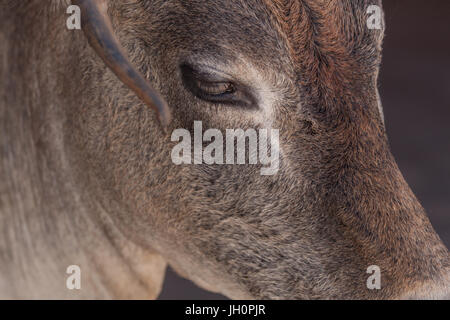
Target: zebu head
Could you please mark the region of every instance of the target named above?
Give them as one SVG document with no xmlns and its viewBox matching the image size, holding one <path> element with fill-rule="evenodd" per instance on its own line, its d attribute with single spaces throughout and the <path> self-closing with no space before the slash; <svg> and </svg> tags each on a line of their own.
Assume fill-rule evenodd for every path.
<svg viewBox="0 0 450 320">
<path fill-rule="evenodd" d="M 89 188 L 127 238 L 162 255 L 178 272 L 202 286 L 233 298 L 386 298 L 441 297 L 448 288 L 449 260 L 448 252 L 432 228 L 425 213 L 403 178 L 389 150 L 377 90 L 377 78 L 381 57 L 382 30 L 370 30 L 366 25 L 368 5 L 381 5 L 380 1 L 283 0 L 97 1 L 73 1 L 82 7 L 83 23 L 95 52 L 87 47 L 74 49 L 74 54 L 80 53 L 80 71 L 74 71 L 73 81 L 81 84 L 68 98 L 66 140 L 72 165 L 79 173 L 79 183 Z M 178 128 L 192 130 L 195 120 L 202 121 L 203 129 L 254 128 L 269 127 L 279 129 L 279 170 L 275 175 L 263 176 L 258 165 L 174 165 L 170 156 L 174 144 L 170 139 L 172 131 Z M 383 279 L 380 291 L 366 288 L 367 267 L 378 265 Z M 131 61 L 116 65 L 118 42 Z M 101 43 L 113 29 L 119 40 L 109 39 L 106 46 Z M 109 72 L 98 55 L 102 57 L 126 85 Z M 154 91 L 139 79 L 139 71 L 154 86 Z M 158 112 L 146 107 L 130 88 Z M 138 70 L 124 72 L 131 64 Z"/>
</svg>

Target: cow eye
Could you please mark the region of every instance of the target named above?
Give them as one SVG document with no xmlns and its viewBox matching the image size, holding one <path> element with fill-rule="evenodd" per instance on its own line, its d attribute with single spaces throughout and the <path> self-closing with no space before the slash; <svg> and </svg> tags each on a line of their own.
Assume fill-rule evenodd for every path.
<svg viewBox="0 0 450 320">
<path fill-rule="evenodd" d="M 252 102 L 253 100 L 244 87 L 239 85 L 212 72 L 198 69 L 184 63 L 181 68 L 182 79 L 185 87 L 194 95 L 199 99 L 213 103 L 237 105 L 247 107 L 254 105 Z"/>
</svg>

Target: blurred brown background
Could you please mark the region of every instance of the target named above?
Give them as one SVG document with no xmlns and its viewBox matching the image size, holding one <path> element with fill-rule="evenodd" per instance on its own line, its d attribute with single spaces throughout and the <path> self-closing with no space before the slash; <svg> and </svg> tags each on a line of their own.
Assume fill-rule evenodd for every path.
<svg viewBox="0 0 450 320">
<path fill-rule="evenodd" d="M 387 129 L 392 151 L 404 176 L 426 210 L 434 227 L 446 245 L 450 248 L 450 0 L 383 0 L 387 27 L 384 48 L 384 55 L 380 78 L 380 92 L 384 108 Z M 179 278 L 172 270 L 168 270 L 164 287 L 160 299 L 220 299 L 224 297 L 201 290 L 189 281 Z"/>
</svg>

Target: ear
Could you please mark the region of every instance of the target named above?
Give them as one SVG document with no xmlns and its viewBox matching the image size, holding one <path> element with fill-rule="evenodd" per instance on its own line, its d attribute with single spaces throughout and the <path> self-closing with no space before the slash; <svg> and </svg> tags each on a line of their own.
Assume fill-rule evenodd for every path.
<svg viewBox="0 0 450 320">
<path fill-rule="evenodd" d="M 171 114 L 167 104 L 158 92 L 154 90 L 150 84 L 145 79 L 133 66 L 127 57 L 123 49 L 114 33 L 110 19 L 107 12 L 107 0 L 72 0 L 72 4 L 80 6 L 81 14 L 82 28 L 91 46 L 102 59 L 105 63 L 117 76 L 120 80 L 136 93 L 139 98 L 158 113 L 159 119 L 163 126 L 167 126 L 170 122 L 171 118 Z"/>
</svg>

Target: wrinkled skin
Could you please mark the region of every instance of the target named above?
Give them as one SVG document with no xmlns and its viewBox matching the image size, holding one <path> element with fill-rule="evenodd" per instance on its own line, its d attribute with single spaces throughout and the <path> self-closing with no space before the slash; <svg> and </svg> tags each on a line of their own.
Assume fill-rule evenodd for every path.
<svg viewBox="0 0 450 320">
<path fill-rule="evenodd" d="M 156 114 L 135 97 L 106 67 L 89 46 L 81 31 L 67 31 L 64 3 L 32 0 L 28 5 L 14 6 L 0 25 L 1 127 L 2 188 L 0 249 L 0 270 L 11 279 L 0 278 L 0 297 L 127 298 L 158 296 L 166 263 L 202 287 L 234 298 L 319 299 L 442 298 L 448 293 L 450 263 L 448 251 L 434 231 L 424 211 L 403 178 L 389 150 L 377 89 L 383 31 L 366 28 L 367 6 L 381 1 L 347 0 L 336 1 L 318 0 L 219 0 L 207 1 L 111 0 L 109 11 L 117 35 L 133 63 L 166 99 L 174 117 L 166 131 L 159 125 Z M 280 131 L 280 169 L 275 176 L 261 176 L 258 165 L 173 165 L 170 155 L 174 144 L 169 138 L 175 128 L 193 129 L 193 120 L 202 120 L 204 129 L 277 127 Z M 195 97 L 183 83 L 182 64 L 226 76 L 229 81 L 242 84 L 254 98 L 250 107 L 211 103 Z M 69 292 L 64 288 L 65 268 L 72 263 L 81 265 L 84 276 L 82 293 Z M 367 267 L 378 264 L 382 273 L 382 290 L 367 290 Z M 34 269 L 34 277 L 20 277 Z"/>
</svg>

